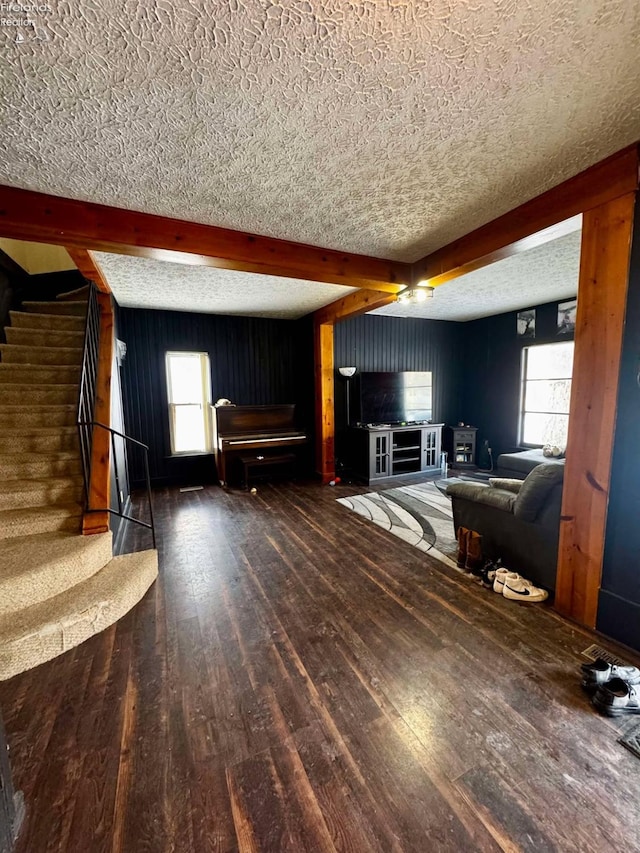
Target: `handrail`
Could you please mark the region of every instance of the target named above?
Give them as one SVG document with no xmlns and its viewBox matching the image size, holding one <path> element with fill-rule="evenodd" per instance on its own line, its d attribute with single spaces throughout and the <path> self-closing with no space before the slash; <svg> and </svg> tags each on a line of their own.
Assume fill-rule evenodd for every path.
<svg viewBox="0 0 640 853">
<path fill-rule="evenodd" d="M 111 296 L 100 293 L 94 283 L 90 281 L 90 288 L 86 319 L 82 365 L 77 412 L 77 421 L 85 496 L 85 510 L 83 524 L 83 533 L 96 533 L 108 530 L 108 515 L 113 515 L 138 524 L 151 530 L 154 549 L 156 545 L 147 445 L 95 418 L 96 407 L 110 418 L 110 380 L 113 330 Z M 121 496 L 119 467 L 115 441 L 116 437 L 143 449 L 150 523 L 125 513 Z M 109 507 L 110 462 L 112 458 L 117 495 L 118 510 Z M 88 521 L 89 514 L 103 514 L 93 523 Z M 109 435 L 106 442 L 100 437 L 98 431 L 106 431 Z M 90 505 L 96 498 L 106 505 L 98 507 Z M 127 463 L 127 458 L 125 453 L 125 468 Z"/>
<path fill-rule="evenodd" d="M 151 530 L 152 535 L 153 547 L 156 548 L 156 537 L 151 492 L 150 475 L 148 459 L 149 446 L 128 435 L 97 421 L 78 421 L 78 427 L 95 427 L 103 429 L 110 433 L 112 454 L 114 462 L 114 471 L 116 483 L 118 510 L 107 507 L 89 507 L 87 498 L 86 512 L 107 512 L 129 521 L 131 521 Z M 126 514 L 123 510 L 122 500 L 119 485 L 118 461 L 115 446 L 115 436 L 141 447 L 144 451 L 144 458 L 147 498 L 150 521 L 148 522 Z"/>
</svg>

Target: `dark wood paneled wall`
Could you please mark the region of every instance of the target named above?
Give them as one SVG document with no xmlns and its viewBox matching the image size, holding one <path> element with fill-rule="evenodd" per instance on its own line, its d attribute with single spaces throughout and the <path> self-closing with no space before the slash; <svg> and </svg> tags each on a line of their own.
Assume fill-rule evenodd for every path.
<svg viewBox="0 0 640 853">
<path fill-rule="evenodd" d="M 573 334 L 557 335 L 557 301 L 532 307 L 536 307 L 536 337 L 531 339 L 516 334 L 516 311 L 464 323 L 465 350 L 461 386 L 461 413 L 459 419 L 478 427 L 478 447 L 488 440 L 493 452 L 494 463 L 500 453 L 518 450 L 518 430 L 521 372 L 521 355 L 523 347 L 538 344 L 573 340 Z"/>
<path fill-rule="evenodd" d="M 640 354 L 638 343 L 640 336 L 640 215 L 635 220 L 619 387 L 616 427 L 611 476 L 603 566 L 597 621 L 597 629 L 635 648 L 640 650 L 640 571 L 637 564 L 640 546 L 640 450 L 638 438 L 640 427 Z"/>
<path fill-rule="evenodd" d="M 119 311 L 119 336 L 127 345 L 127 354 L 122 370 L 125 421 L 128 433 L 150 446 L 150 470 L 153 484 L 214 482 L 213 457 L 171 457 L 165 372 L 165 355 L 168 350 L 200 351 L 209 353 L 211 366 L 212 402 L 223 396 L 238 404 L 255 404 L 296 403 L 303 426 L 311 432 L 313 419 L 313 375 L 312 328 L 308 320 L 294 321 L 131 309 Z M 139 459 L 130 457 L 130 472 L 132 487 L 140 484 L 142 476 Z"/>
</svg>

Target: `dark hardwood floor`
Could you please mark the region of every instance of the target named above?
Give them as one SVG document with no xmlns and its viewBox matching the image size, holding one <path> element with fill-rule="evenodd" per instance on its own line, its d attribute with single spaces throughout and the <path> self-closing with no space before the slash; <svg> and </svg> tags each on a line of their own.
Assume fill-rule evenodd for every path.
<svg viewBox="0 0 640 853">
<path fill-rule="evenodd" d="M 580 652 L 597 637 L 566 622 L 545 606 L 518 606 L 482 588 L 334 502 L 355 488 L 283 483 L 258 486 L 258 495 L 212 488 L 181 494 L 177 489 L 156 492 L 161 576 L 143 602 L 118 624 L 56 660 L 0 685 L 0 702 L 7 730 L 16 785 L 23 790 L 29 810 L 17 853 L 215 851 L 418 851 L 640 851 L 640 761 L 615 742 L 619 732 L 639 719 L 611 721 L 597 715 L 579 685 Z M 145 532 L 133 531 L 128 545 L 147 545 Z"/>
</svg>

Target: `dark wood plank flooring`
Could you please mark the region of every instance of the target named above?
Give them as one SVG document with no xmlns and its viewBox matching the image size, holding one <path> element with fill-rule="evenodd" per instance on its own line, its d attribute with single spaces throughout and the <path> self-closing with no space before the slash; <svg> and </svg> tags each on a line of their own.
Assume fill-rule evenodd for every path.
<svg viewBox="0 0 640 853">
<path fill-rule="evenodd" d="M 259 485 L 257 495 L 214 488 L 181 494 L 177 489 L 156 492 L 161 578 L 140 605 L 117 625 L 60 658 L 0 685 L 0 703 L 7 728 L 16 785 L 24 791 L 29 812 L 17 853 L 213 851 L 517 851 L 640 851 L 640 761 L 616 743 L 617 733 L 635 720 L 610 721 L 597 715 L 579 686 L 580 651 L 598 638 L 558 617 L 550 608 L 520 606 L 502 599 L 341 507 L 334 498 L 357 491 L 352 486 L 324 487 L 309 483 Z M 146 532 L 135 530 L 128 545 L 146 545 Z"/>
</svg>

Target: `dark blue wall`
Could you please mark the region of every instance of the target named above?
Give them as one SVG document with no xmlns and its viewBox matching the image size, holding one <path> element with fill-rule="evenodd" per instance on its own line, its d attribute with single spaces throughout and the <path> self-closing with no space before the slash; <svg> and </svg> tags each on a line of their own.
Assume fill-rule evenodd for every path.
<svg viewBox="0 0 640 853">
<path fill-rule="evenodd" d="M 634 234 L 618 397 L 618 403 L 602 578 L 597 621 L 597 629 L 639 650 L 640 647 L 640 386 L 640 216 L 636 216 Z"/>
<path fill-rule="evenodd" d="M 132 309 L 125 308 L 118 311 L 118 335 L 127 345 L 127 354 L 121 372 L 127 433 L 150 446 L 150 473 L 154 485 L 203 483 L 216 481 L 213 457 L 171 457 L 165 367 L 165 355 L 168 350 L 208 352 L 210 358 L 213 402 L 224 396 L 238 404 L 264 404 L 295 403 L 301 424 L 311 433 L 313 421 L 313 338 L 310 324 L 307 320 L 294 321 Z M 132 486 L 139 486 L 143 480 L 140 460 L 130 454 L 130 473 Z"/>
<path fill-rule="evenodd" d="M 360 372 L 432 371 L 433 375 L 433 421 L 438 422 L 449 422 L 462 419 L 460 397 L 464 349 L 464 324 L 432 320 L 398 318 L 369 315 L 364 315 L 337 324 L 335 328 L 335 366 L 356 366 Z M 345 397 L 340 392 L 342 379 L 336 376 L 336 402 Z"/>
<path fill-rule="evenodd" d="M 342 462 L 348 470 L 351 466 L 349 443 L 346 428 L 346 404 L 347 382 L 336 371 L 339 366 L 354 366 L 361 372 L 431 371 L 433 375 L 433 422 L 454 423 L 464 417 L 461 396 L 464 350 L 464 324 L 424 319 L 399 318 L 369 315 L 361 316 L 336 324 L 334 354 L 336 370 L 335 384 L 336 456 L 338 467 Z M 349 382 L 352 422 L 358 418 L 357 379 Z"/>
<path fill-rule="evenodd" d="M 573 334 L 557 334 L 557 311 L 558 301 L 536 306 L 536 338 L 517 336 L 517 312 L 511 312 L 464 323 L 464 366 L 461 397 L 463 402 L 460 420 L 478 427 L 478 444 L 480 448 L 486 439 L 493 450 L 494 463 L 499 453 L 519 451 L 518 440 L 522 349 L 526 346 L 572 340 Z"/>
</svg>

